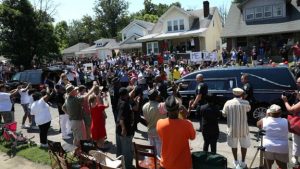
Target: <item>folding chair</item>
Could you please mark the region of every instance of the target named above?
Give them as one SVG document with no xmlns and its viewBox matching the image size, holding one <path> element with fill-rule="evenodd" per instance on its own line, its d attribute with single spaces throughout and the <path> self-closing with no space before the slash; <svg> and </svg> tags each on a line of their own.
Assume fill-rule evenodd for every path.
<svg viewBox="0 0 300 169">
<path fill-rule="evenodd" d="M 54 169 L 58 169 L 56 168 L 63 169 L 71 169 L 73 167 L 71 163 L 75 162 L 74 161 L 73 159 L 67 157 L 67 153 L 62 147 L 60 142 L 55 142 L 48 140 L 48 146 L 51 163 L 51 168 Z"/>
<path fill-rule="evenodd" d="M 134 142 L 135 159 L 136 163 L 136 169 L 158 169 L 160 168 L 159 164 L 160 160 L 159 157 L 156 156 L 156 150 L 154 146 L 144 145 L 137 144 Z"/>
<path fill-rule="evenodd" d="M 115 159 L 111 158 L 102 152 L 98 150 L 91 150 L 90 152 L 89 150 L 89 155 L 93 156 L 98 164 L 99 164 L 101 169 L 125 169 L 125 165 L 124 156 L 122 155 L 116 158 Z"/>
<path fill-rule="evenodd" d="M 67 169 L 71 168 L 71 166 L 66 159 L 67 158 L 67 154 L 63 148 L 62 147 L 60 142 L 55 142 L 48 140 L 48 150 L 50 158 L 51 164 L 51 168 L 54 169 L 58 168 L 63 169 Z"/>
</svg>

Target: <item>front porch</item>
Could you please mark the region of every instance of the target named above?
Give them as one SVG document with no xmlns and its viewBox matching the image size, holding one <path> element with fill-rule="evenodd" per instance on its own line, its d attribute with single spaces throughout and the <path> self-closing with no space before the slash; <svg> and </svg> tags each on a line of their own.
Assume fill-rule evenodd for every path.
<svg viewBox="0 0 300 169">
<path fill-rule="evenodd" d="M 205 42 L 205 38 L 203 37 L 186 37 L 182 38 L 167 39 L 151 42 L 143 42 L 142 45 L 142 50 L 145 55 L 149 55 L 153 54 L 156 55 L 160 53 L 163 54 L 174 54 L 179 58 L 183 57 L 185 59 L 189 59 L 191 51 L 192 52 L 197 52 L 202 51 L 206 49 Z"/>
<path fill-rule="evenodd" d="M 258 48 L 256 49 L 263 48 L 265 51 L 265 56 L 270 58 L 273 60 L 277 61 L 281 61 L 279 51 L 283 44 L 287 44 L 286 45 L 289 50 L 295 43 L 297 41 L 300 39 L 300 32 L 296 32 L 292 33 L 287 33 L 277 34 L 263 35 L 249 36 L 239 37 L 227 38 L 227 50 L 229 51 L 232 49 L 236 49 L 236 51 L 239 47 L 243 47 L 241 48 L 249 54 L 252 49 L 254 45 Z M 292 56 L 292 52 L 290 49 L 289 55 Z"/>
</svg>

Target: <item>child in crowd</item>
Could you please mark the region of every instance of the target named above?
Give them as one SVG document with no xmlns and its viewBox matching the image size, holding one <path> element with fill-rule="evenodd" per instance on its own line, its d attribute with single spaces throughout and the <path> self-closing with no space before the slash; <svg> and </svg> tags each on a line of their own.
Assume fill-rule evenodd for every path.
<svg viewBox="0 0 300 169">
<path fill-rule="evenodd" d="M 22 119 L 22 128 L 29 128 L 29 126 L 27 125 L 25 125 L 26 119 L 28 118 L 30 124 L 31 122 L 30 110 L 29 106 L 30 102 L 30 97 L 28 93 L 30 86 L 30 84 L 28 84 L 24 83 L 21 87 L 18 88 L 20 88 L 19 93 L 21 97 L 20 98 L 21 105 L 24 111 L 24 115 Z"/>
<path fill-rule="evenodd" d="M 97 142 L 97 146 L 102 149 L 105 141 L 106 135 L 105 123 L 105 119 L 104 110 L 110 106 L 108 105 L 104 105 L 101 103 L 97 102 L 97 99 L 95 95 L 91 95 L 88 100 L 89 100 L 89 102 L 91 114 L 92 119 L 91 128 L 92 139 Z"/>
</svg>

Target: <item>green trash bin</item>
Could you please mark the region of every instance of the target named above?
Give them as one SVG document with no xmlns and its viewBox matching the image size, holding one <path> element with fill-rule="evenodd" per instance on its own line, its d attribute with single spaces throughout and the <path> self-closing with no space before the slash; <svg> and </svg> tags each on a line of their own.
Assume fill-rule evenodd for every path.
<svg viewBox="0 0 300 169">
<path fill-rule="evenodd" d="M 199 152 L 194 152 L 192 153 L 192 157 L 193 169 L 227 169 L 227 160 L 224 156 L 217 154 L 215 154 L 210 152 L 198 151 Z"/>
</svg>

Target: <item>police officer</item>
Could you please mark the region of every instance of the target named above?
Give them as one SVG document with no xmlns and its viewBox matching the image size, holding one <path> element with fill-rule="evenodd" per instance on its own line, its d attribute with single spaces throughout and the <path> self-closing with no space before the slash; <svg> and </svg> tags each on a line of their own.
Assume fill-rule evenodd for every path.
<svg viewBox="0 0 300 169">
<path fill-rule="evenodd" d="M 206 98 L 208 91 L 208 87 L 206 83 L 204 83 L 204 79 L 202 74 L 197 74 L 196 79 L 196 80 L 198 84 L 196 88 L 196 95 L 195 99 L 192 103 L 191 105 L 191 109 L 192 109 L 196 108 L 198 116 L 199 116 L 199 120 L 200 126 L 199 130 L 201 133 L 202 129 L 202 120 L 199 112 L 202 105 L 206 104 L 205 98 Z"/>
</svg>

